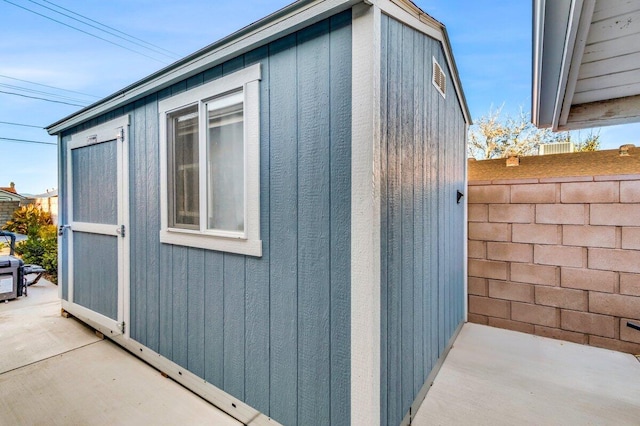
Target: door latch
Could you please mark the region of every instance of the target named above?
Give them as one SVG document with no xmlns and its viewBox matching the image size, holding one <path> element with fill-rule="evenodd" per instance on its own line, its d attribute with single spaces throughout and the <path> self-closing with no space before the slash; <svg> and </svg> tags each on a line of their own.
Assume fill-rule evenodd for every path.
<svg viewBox="0 0 640 426">
<path fill-rule="evenodd" d="M 125 237 L 125 225 L 122 225 L 116 229 L 116 233 L 119 235 L 123 238 Z"/>
<path fill-rule="evenodd" d="M 63 236 L 64 234 L 65 229 L 71 229 L 71 226 L 69 225 L 60 225 L 58 229 L 58 236 Z"/>
</svg>

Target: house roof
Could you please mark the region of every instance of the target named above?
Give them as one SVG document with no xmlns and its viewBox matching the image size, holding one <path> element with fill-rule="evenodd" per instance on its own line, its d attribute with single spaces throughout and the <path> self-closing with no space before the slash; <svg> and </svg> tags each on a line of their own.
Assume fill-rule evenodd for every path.
<svg viewBox="0 0 640 426">
<path fill-rule="evenodd" d="M 17 193 L 14 186 L 12 187 L 0 187 L 0 190 L 7 192 L 14 193 L 12 194 L 17 194 Z"/>
<path fill-rule="evenodd" d="M 634 175 L 640 174 L 640 148 L 629 148 L 627 156 L 621 156 L 619 149 L 590 152 L 581 152 L 547 155 L 520 157 L 519 166 L 506 167 L 506 159 L 484 160 L 477 161 L 469 159 L 468 177 L 469 181 L 480 181 L 509 180 L 535 178 L 552 178 L 587 176 Z"/>
<path fill-rule="evenodd" d="M 52 135 L 58 134 L 81 123 L 130 103 L 240 55 L 350 8 L 364 0 L 298 0 L 266 17 L 148 76 L 129 86 L 50 125 L 45 129 Z M 367 0 L 366 4 L 378 7 L 391 16 L 407 18 L 429 29 L 429 35 L 442 42 L 448 64 L 451 70 L 453 83 L 467 122 L 471 125 L 471 118 L 461 84 L 445 26 L 423 11 L 410 0 Z"/>
<path fill-rule="evenodd" d="M 25 199 L 26 198 L 16 193 L 14 189 L 12 192 L 9 188 L 0 187 L 0 201 L 21 201 Z"/>
<path fill-rule="evenodd" d="M 556 131 L 577 129 L 627 123 L 640 121 L 640 76 L 639 70 L 640 42 L 640 3 L 635 1 L 587 0 L 534 0 L 533 29 L 533 62 L 532 121 L 539 127 L 549 127 Z"/>
</svg>

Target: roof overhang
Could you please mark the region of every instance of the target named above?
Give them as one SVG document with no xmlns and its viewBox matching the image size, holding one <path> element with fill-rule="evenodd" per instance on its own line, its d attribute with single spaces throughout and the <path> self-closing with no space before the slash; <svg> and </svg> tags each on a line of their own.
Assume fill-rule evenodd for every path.
<svg viewBox="0 0 640 426">
<path fill-rule="evenodd" d="M 533 62 L 532 121 L 537 126 L 559 131 L 628 123 L 640 121 L 640 73 L 637 59 L 640 52 L 640 25 L 636 23 L 640 8 L 637 2 L 611 2 L 607 0 L 533 0 Z"/>
<path fill-rule="evenodd" d="M 472 124 L 445 27 L 439 22 L 431 17 L 409 0 L 299 0 L 278 11 L 206 47 L 67 117 L 50 125 L 46 129 L 50 135 L 58 134 L 86 121 L 135 101 L 213 67 L 237 56 L 248 52 L 350 8 L 354 5 L 363 2 L 372 6 L 380 7 L 382 11 L 411 25 L 442 42 L 450 69 L 454 75 L 453 80 L 467 123 Z"/>
</svg>

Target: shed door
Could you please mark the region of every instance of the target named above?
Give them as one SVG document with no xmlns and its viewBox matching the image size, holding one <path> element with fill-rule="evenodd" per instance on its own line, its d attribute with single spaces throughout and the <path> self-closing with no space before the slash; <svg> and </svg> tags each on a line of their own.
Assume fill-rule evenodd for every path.
<svg viewBox="0 0 640 426">
<path fill-rule="evenodd" d="M 111 336 L 124 332 L 128 311 L 128 296 L 128 231 L 128 116 L 110 122 L 73 136 L 67 151 L 68 165 L 68 218 L 69 288 L 68 297 L 72 313 L 106 327 Z"/>
</svg>

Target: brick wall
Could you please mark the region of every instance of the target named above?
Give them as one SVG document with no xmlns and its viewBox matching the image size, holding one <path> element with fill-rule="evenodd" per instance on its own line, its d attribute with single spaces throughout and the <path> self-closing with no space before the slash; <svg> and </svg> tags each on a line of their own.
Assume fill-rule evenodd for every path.
<svg viewBox="0 0 640 426">
<path fill-rule="evenodd" d="M 11 219 L 14 211 L 19 208 L 21 202 L 17 201 L 0 201 L 0 227 L 6 223 L 7 221 Z"/>
<path fill-rule="evenodd" d="M 632 353 L 640 355 L 640 332 L 626 326 L 628 320 L 640 325 L 640 175 L 566 178 L 548 178 L 494 181 L 470 181 L 468 190 L 469 220 L 469 321 L 529 333 Z"/>
</svg>

